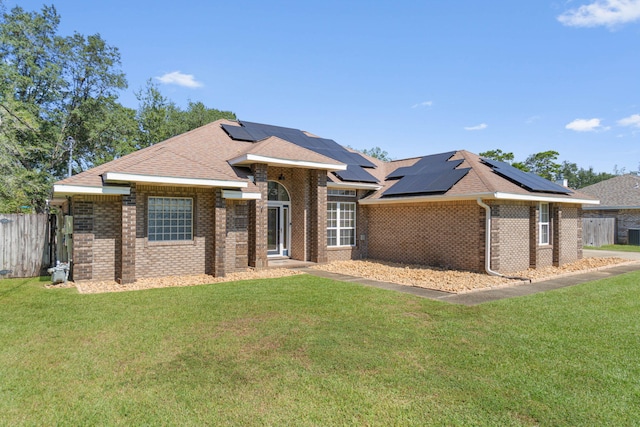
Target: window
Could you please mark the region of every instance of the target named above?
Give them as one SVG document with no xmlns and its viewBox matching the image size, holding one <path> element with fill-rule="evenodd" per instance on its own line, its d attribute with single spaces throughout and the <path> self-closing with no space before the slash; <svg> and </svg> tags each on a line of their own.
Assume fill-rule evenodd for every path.
<svg viewBox="0 0 640 427">
<path fill-rule="evenodd" d="M 193 200 L 188 198 L 148 197 L 148 241 L 168 241 L 191 240 L 193 235 L 193 228 L 192 224 L 193 218 Z"/>
<path fill-rule="evenodd" d="M 273 181 L 268 181 L 268 201 L 290 201 L 289 195 L 287 191 L 283 185 L 277 182 Z"/>
<path fill-rule="evenodd" d="M 356 195 L 356 190 L 348 189 L 338 189 L 331 188 L 327 189 L 327 194 L 330 196 L 336 196 L 355 197 Z"/>
<path fill-rule="evenodd" d="M 327 246 L 355 246 L 355 220 L 356 212 L 355 203 L 329 202 L 327 205 Z"/>
<path fill-rule="evenodd" d="M 550 233 L 549 210 L 549 203 L 540 203 L 539 208 L 539 245 L 546 245 L 550 244 Z"/>
</svg>

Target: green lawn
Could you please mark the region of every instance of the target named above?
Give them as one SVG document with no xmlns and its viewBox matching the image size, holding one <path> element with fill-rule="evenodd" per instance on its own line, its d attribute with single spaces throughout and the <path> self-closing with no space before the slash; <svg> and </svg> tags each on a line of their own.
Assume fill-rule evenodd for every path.
<svg viewBox="0 0 640 427">
<path fill-rule="evenodd" d="M 640 415 L 640 272 L 575 287 L 472 307 L 456 306 L 387 291 L 303 275 L 277 279 L 110 294 L 80 295 L 73 289 L 46 290 L 38 280 L 0 280 L 0 425 L 381 425 L 637 425 Z"/>
<path fill-rule="evenodd" d="M 586 249 L 603 250 L 617 251 L 630 252 L 640 252 L 640 246 L 632 245 L 623 245 L 617 244 L 615 245 L 605 245 L 598 247 L 589 246 L 585 246 Z"/>
</svg>

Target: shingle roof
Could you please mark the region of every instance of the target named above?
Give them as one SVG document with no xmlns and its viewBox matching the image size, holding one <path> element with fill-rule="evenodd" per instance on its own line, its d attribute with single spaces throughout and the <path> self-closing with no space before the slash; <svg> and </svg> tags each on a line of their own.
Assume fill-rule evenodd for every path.
<svg viewBox="0 0 640 427">
<path fill-rule="evenodd" d="M 480 195 L 488 195 L 498 193 L 510 194 L 516 196 L 540 196 L 565 200 L 570 199 L 580 200 L 585 199 L 590 200 L 594 198 L 580 192 L 574 191 L 568 194 L 560 194 L 530 191 L 506 179 L 494 172 L 490 166 L 481 161 L 480 156 L 465 150 L 458 150 L 448 160 L 463 160 L 456 169 L 469 169 L 469 171 L 447 191 L 438 195 L 454 197 Z M 386 163 L 386 176 L 390 175 L 394 171 L 402 167 L 412 166 L 422 158 L 413 158 Z M 382 188 L 369 196 L 370 200 L 382 199 L 385 191 L 397 183 L 398 179 L 387 179 L 382 182 Z M 388 196 L 384 199 L 393 199 Z"/>
<path fill-rule="evenodd" d="M 626 174 L 611 178 L 607 180 L 585 187 L 580 190 L 585 193 L 597 198 L 601 200 L 600 208 L 611 207 L 632 207 L 640 209 L 640 176 L 632 174 Z"/>
<path fill-rule="evenodd" d="M 229 161 L 250 154 L 276 159 L 293 160 L 328 165 L 341 164 L 334 159 L 286 139 L 287 131 L 280 137 L 273 136 L 254 142 L 235 140 L 228 134 L 229 128 L 241 126 L 237 121 L 219 120 L 172 138 L 58 182 L 56 184 L 101 187 L 103 183 L 102 176 L 106 173 L 116 173 L 157 177 L 199 179 L 244 183 L 248 186 L 242 191 L 255 191 L 255 186 L 248 180 L 246 168 L 232 166 Z M 497 174 L 475 154 L 462 150 L 445 155 L 456 169 L 468 169 L 468 173 L 455 173 L 455 177 L 461 177 L 446 191 L 438 196 L 453 197 L 480 195 L 490 195 L 498 192 L 518 196 L 544 195 L 560 199 L 591 199 L 586 194 L 577 191 L 566 195 L 531 192 Z M 386 179 L 390 174 L 400 168 L 410 167 L 420 161 L 422 157 L 386 162 L 361 154 L 364 160 L 375 166 L 362 168 L 376 179 L 381 188 L 367 196 L 369 200 L 381 199 L 385 191 L 397 183 L 398 179 Z M 339 182 L 340 178 L 331 171 L 329 177 L 332 182 Z M 395 194 L 384 199 L 401 199 L 407 195 Z M 311 133 L 303 132 L 306 138 L 316 138 Z M 300 138 L 300 131 L 296 131 L 296 138 Z"/>
</svg>

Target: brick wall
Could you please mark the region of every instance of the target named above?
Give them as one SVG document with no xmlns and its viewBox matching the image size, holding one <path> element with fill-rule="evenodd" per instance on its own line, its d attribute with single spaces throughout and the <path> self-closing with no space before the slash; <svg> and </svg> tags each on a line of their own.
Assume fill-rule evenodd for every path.
<svg viewBox="0 0 640 427">
<path fill-rule="evenodd" d="M 529 254 L 530 242 L 530 211 L 529 204 L 523 202 L 510 204 L 496 204 L 492 202 L 492 227 L 495 231 L 496 237 L 492 236 L 492 270 L 500 272 L 512 272 L 526 270 L 530 264 Z"/>
<path fill-rule="evenodd" d="M 412 263 L 474 271 L 484 271 L 484 260 L 479 249 L 484 243 L 484 230 L 483 226 L 484 210 L 475 201 L 471 202 L 461 202 L 418 204 L 378 205 L 367 205 L 368 232 L 368 258 L 408 263 Z"/>
<path fill-rule="evenodd" d="M 576 242 L 581 241 L 581 232 L 582 220 L 580 214 L 581 209 L 577 206 L 561 205 L 554 205 L 553 210 L 557 225 L 554 230 L 553 234 L 554 254 L 553 264 L 557 266 L 573 262 L 582 257 L 582 244 L 576 251 Z"/>
<path fill-rule="evenodd" d="M 248 204 L 246 201 L 226 200 L 226 231 L 225 244 L 226 248 L 225 261 L 225 273 L 245 271 L 248 266 Z"/>
<path fill-rule="evenodd" d="M 214 240 L 214 211 L 215 189 L 198 189 L 182 187 L 139 185 L 137 189 L 136 210 L 136 254 L 135 273 L 137 278 L 173 275 L 206 274 L 214 274 L 214 253 L 216 246 Z M 168 197 L 188 197 L 193 198 L 193 240 L 185 242 L 147 242 L 147 200 L 149 196 Z M 225 219 L 221 224 L 224 231 Z"/>
</svg>

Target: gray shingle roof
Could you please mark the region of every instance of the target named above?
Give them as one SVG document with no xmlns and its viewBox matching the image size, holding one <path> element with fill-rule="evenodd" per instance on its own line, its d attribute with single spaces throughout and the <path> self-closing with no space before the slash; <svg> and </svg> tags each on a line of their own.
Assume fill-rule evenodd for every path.
<svg viewBox="0 0 640 427">
<path fill-rule="evenodd" d="M 583 188 L 580 191 L 600 199 L 601 203 L 599 208 L 614 207 L 629 207 L 640 208 L 640 176 L 632 174 L 621 175 Z"/>
</svg>

